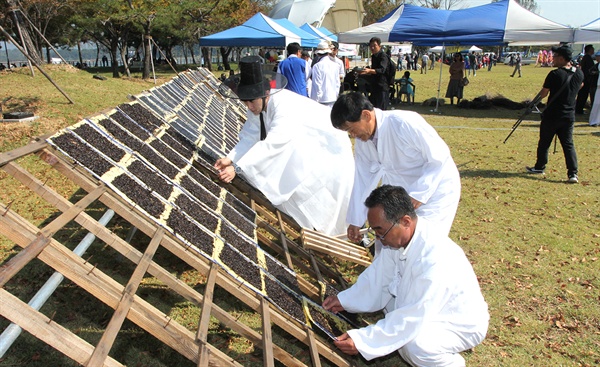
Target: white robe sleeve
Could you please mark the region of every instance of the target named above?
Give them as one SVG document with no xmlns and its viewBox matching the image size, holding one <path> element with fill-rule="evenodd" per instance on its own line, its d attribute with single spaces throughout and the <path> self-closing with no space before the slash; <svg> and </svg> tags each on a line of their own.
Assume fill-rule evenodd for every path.
<svg viewBox="0 0 600 367">
<path fill-rule="evenodd" d="M 260 137 L 260 126 L 259 117 L 249 112 L 247 113 L 247 119 L 242 128 L 239 134 L 239 141 L 234 147 L 227 155 L 227 157 L 237 164 L 240 159 L 259 141 Z"/>
<path fill-rule="evenodd" d="M 415 246 L 410 250 L 404 272 L 391 281 L 390 290 L 396 297 L 393 310 L 387 313 L 385 317 L 376 323 L 363 328 L 348 331 L 361 355 L 368 360 L 387 355 L 399 349 L 412 340 L 421 332 L 422 325 L 434 322 L 447 322 L 458 325 L 468 318 L 475 320 L 484 319 L 487 313 L 487 306 L 483 301 L 475 276 L 462 250 L 450 241 L 446 242 L 433 240 L 429 245 L 425 245 L 426 241 L 432 241 L 415 232 L 410 246 Z M 389 249 L 385 249 L 380 257 L 390 258 Z M 394 268 L 385 267 L 382 271 L 393 273 Z M 437 255 L 430 255 L 432 246 L 437 248 L 433 250 Z M 382 286 L 377 283 L 373 283 L 377 288 Z M 364 298 L 370 294 L 365 292 Z M 485 313 L 478 312 L 485 309 Z"/>
<path fill-rule="evenodd" d="M 356 139 L 355 144 L 355 174 L 353 187 L 346 220 L 348 224 L 354 225 L 360 227 L 364 226 L 367 216 L 367 209 L 363 203 L 372 190 L 375 189 L 383 174 L 380 163 L 378 162 L 377 153 L 371 141 L 365 142 Z"/>
<path fill-rule="evenodd" d="M 383 309 L 391 299 L 392 295 L 389 291 L 389 285 L 394 275 L 395 264 L 394 257 L 394 251 L 399 251 L 388 248 L 382 249 L 382 256 L 377 256 L 371 265 L 360 274 L 355 284 L 338 294 L 338 298 L 341 304 L 347 312 L 356 313 L 375 312 Z"/>
<path fill-rule="evenodd" d="M 455 162 L 448 162 L 451 156 L 448 146 L 433 128 L 418 114 L 414 114 L 411 118 L 416 120 L 402 125 L 402 129 L 393 129 L 399 142 L 403 142 L 404 148 L 411 146 L 422 155 L 424 163 L 421 167 L 421 171 L 416 182 L 409 189 L 409 195 L 425 205 L 439 187 L 442 180 L 447 177 L 446 169 L 450 163 L 453 167 Z"/>
</svg>

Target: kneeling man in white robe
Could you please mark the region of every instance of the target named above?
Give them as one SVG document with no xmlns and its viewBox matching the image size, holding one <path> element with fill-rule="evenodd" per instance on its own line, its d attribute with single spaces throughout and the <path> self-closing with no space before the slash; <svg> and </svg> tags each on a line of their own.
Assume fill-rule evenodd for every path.
<svg viewBox="0 0 600 367">
<path fill-rule="evenodd" d="M 410 196 L 402 187 L 383 185 L 372 192 L 365 202 L 368 209 L 368 220 L 375 235 L 384 245 L 381 253 L 361 275 L 353 286 L 335 296 L 328 297 L 323 303 L 324 308 L 335 313 L 343 310 L 354 313 L 386 311 L 385 317 L 376 323 L 360 329 L 350 330 L 333 343 L 346 354 L 354 355 L 359 353 L 368 360 L 387 355 L 397 350 L 411 366 L 466 366 L 465 361 L 460 352 L 470 349 L 481 343 L 487 332 L 489 320 L 488 307 L 483 297 L 474 271 L 462 249 L 427 220 L 416 215 Z"/>
</svg>

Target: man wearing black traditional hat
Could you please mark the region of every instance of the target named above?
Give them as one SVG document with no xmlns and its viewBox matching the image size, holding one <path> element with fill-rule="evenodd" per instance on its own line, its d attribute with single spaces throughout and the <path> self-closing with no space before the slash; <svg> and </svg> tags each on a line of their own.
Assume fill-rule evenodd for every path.
<svg viewBox="0 0 600 367">
<path fill-rule="evenodd" d="M 537 150 L 537 159 L 534 167 L 526 167 L 526 172 L 534 174 L 543 174 L 548 160 L 548 151 L 555 135 L 558 136 L 564 153 L 567 169 L 568 183 L 578 183 L 578 166 L 577 157 L 573 140 L 573 130 L 575 118 L 575 107 L 577 95 L 584 78 L 582 71 L 571 64 L 572 54 L 571 48 L 567 46 L 561 46 L 552 48 L 553 56 L 553 65 L 558 68 L 551 71 L 546 77 L 543 87 L 539 93 L 542 99 L 550 95 L 548 103 L 542 115 L 539 140 Z"/>
<path fill-rule="evenodd" d="M 267 197 L 278 208 L 295 219 L 301 227 L 312 228 L 330 235 L 345 233 L 345 219 L 354 177 L 354 162 L 351 144 L 346 134 L 333 128 L 329 120 L 330 109 L 310 99 L 284 89 L 287 81 L 283 75 L 264 70 L 257 57 L 251 56 L 240 60 L 240 74 L 227 79 L 219 89 L 224 96 L 242 100 L 248 108 L 247 119 L 239 135 L 239 142 L 226 157 L 217 160 L 215 167 L 219 172 L 219 178 L 225 182 L 231 182 L 236 174 L 240 174 Z"/>
</svg>

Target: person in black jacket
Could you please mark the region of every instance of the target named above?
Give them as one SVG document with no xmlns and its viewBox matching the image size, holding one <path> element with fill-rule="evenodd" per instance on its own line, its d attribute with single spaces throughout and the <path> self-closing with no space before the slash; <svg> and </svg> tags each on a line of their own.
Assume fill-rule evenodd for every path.
<svg viewBox="0 0 600 367">
<path fill-rule="evenodd" d="M 537 153 L 537 160 L 534 167 L 526 167 L 527 173 L 538 174 L 544 174 L 544 170 L 548 161 L 548 151 L 555 135 L 558 136 L 564 153 L 567 169 L 568 183 L 578 183 L 578 166 L 577 157 L 573 140 L 573 130 L 575 118 L 575 99 L 584 79 L 582 71 L 571 64 L 572 50 L 568 46 L 552 47 L 554 67 L 558 67 L 547 75 L 540 93 L 542 99 L 550 94 L 550 99 L 542 115 Z M 566 87 L 561 89 L 567 82 Z"/>
<path fill-rule="evenodd" d="M 593 45 L 586 45 L 584 49 L 584 55 L 580 63 L 580 68 L 583 73 L 584 77 L 583 85 L 579 92 L 577 96 L 575 111 L 576 114 L 584 114 L 584 108 L 586 103 L 589 95 L 591 98 L 591 105 L 593 105 L 593 98 L 595 97 L 590 96 L 590 89 L 595 88 L 595 84 L 592 86 L 593 80 L 592 82 L 593 77 L 590 73 L 595 64 L 592 56 L 595 51 Z"/>
<path fill-rule="evenodd" d="M 368 76 L 370 81 L 370 94 L 369 99 L 373 106 L 386 111 L 389 101 L 389 88 L 386 73 L 389 63 L 389 58 L 385 53 L 381 47 L 381 40 L 377 37 L 372 37 L 369 42 L 369 47 L 372 54 L 371 59 L 371 66 L 364 69 L 359 75 L 364 76 Z"/>
</svg>

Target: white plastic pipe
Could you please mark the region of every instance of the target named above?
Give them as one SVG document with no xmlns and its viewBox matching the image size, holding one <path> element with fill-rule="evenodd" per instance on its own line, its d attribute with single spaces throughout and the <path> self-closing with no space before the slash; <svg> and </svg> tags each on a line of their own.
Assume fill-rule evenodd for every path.
<svg viewBox="0 0 600 367">
<path fill-rule="evenodd" d="M 54 292 L 60 284 L 64 278 L 64 276 L 58 272 L 55 272 L 46 282 L 27 304 L 36 310 L 40 309 Z M 12 345 L 23 329 L 12 322 L 0 336 L 0 358 L 2 358 L 7 351 Z M 73 253 L 81 257 L 93 242 L 95 240 L 96 236 L 89 232 L 76 247 L 73 251 Z M 98 222 L 104 226 L 111 220 L 115 213 L 112 209 L 108 209 Z"/>
</svg>

